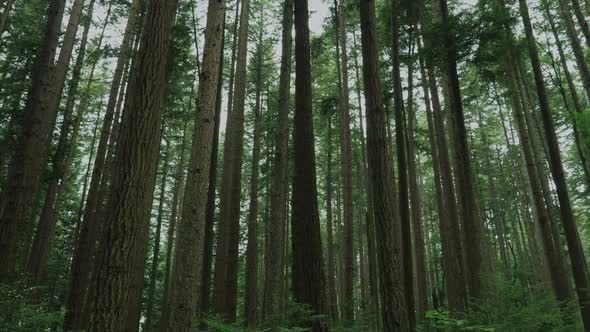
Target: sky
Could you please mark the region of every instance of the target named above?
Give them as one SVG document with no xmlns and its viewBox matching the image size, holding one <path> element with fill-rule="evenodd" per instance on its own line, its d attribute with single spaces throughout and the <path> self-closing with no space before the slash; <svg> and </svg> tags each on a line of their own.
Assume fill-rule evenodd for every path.
<svg viewBox="0 0 590 332">
<path fill-rule="evenodd" d="M 328 4 L 327 4 L 322 0 L 309 0 L 310 20 L 309 24 L 310 26 L 310 30 L 315 33 L 319 33 L 322 31 L 322 27 L 324 23 L 326 18 L 330 15 L 329 8 Z"/>
</svg>

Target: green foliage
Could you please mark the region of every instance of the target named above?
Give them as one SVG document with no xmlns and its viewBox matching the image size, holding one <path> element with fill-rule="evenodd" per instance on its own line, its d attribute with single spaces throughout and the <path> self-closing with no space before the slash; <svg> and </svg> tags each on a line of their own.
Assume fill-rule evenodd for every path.
<svg viewBox="0 0 590 332">
<path fill-rule="evenodd" d="M 469 310 L 463 315 L 459 317 L 450 317 L 447 310 L 432 310 L 427 313 L 428 323 L 421 327 L 424 330 L 428 330 L 428 326 L 445 331 L 457 330 L 470 331 L 575 331 L 580 329 L 576 305 L 556 301 L 543 285 L 528 286 L 518 281 L 509 281 L 499 277 L 490 280 L 491 290 L 481 301 L 472 302 Z"/>
<path fill-rule="evenodd" d="M 48 330 L 52 325 L 61 323 L 62 316 L 62 312 L 58 310 L 54 311 L 50 309 L 56 307 L 50 301 L 45 299 L 44 293 L 45 289 L 33 287 L 28 287 L 23 280 L 13 284 L 0 284 L 0 317 L 0 331 L 10 331 L 14 332 L 25 331 L 39 331 Z"/>
</svg>

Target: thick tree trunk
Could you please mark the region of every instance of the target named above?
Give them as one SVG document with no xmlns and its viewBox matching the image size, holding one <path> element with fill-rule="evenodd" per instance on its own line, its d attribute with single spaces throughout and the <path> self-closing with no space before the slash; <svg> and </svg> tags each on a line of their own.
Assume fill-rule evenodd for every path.
<svg viewBox="0 0 590 332">
<path fill-rule="evenodd" d="M 451 31 L 447 31 L 443 36 L 446 51 L 443 69 L 448 79 L 449 87 L 449 102 L 451 107 L 449 111 L 449 119 L 453 128 L 453 140 L 458 158 L 456 167 L 458 176 L 457 180 L 459 184 L 462 211 L 463 231 L 465 235 L 465 247 L 468 276 L 469 296 L 478 299 L 482 296 L 483 287 L 482 280 L 483 275 L 491 272 L 489 257 L 485 254 L 488 248 L 483 223 L 480 217 L 474 182 L 475 178 L 475 173 L 472 167 L 472 159 L 468 148 L 466 123 L 462 103 L 459 78 L 457 70 L 455 42 Z M 448 24 L 449 16 L 446 0 L 439 0 L 440 5 L 439 9 L 442 21 Z"/>
<path fill-rule="evenodd" d="M 551 172 L 555 185 L 560 206 L 561 217 L 566 237 L 571 264 L 583 321 L 586 328 L 590 328 L 590 294 L 587 270 L 586 261 L 571 204 L 566 183 L 565 173 L 561 158 L 561 154 L 555 130 L 555 126 L 552 117 L 539 57 L 537 46 L 533 32 L 527 4 L 525 0 L 519 0 L 520 11 L 525 29 L 529 53 L 531 60 L 536 87 L 548 149 Z"/>
<path fill-rule="evenodd" d="M 198 305 L 197 297 L 203 252 L 204 229 L 206 220 L 208 187 L 214 138 L 218 88 L 219 72 L 223 45 L 225 1 L 210 0 L 207 12 L 207 21 L 205 33 L 205 41 L 196 108 L 196 114 L 188 173 L 180 222 L 178 226 L 178 236 L 175 254 L 175 261 L 172 288 L 173 292 L 167 331 L 192 331 L 196 326 L 195 322 Z"/>
<path fill-rule="evenodd" d="M 150 2 L 147 13 L 137 65 L 138 72 L 133 75 L 125 108 L 116 150 L 117 163 L 114 168 L 109 203 L 109 215 L 106 220 L 103 241 L 97 264 L 96 300 L 92 312 L 89 331 L 119 331 L 126 327 L 128 310 L 128 304 L 133 293 L 130 289 L 136 274 L 137 262 L 145 263 L 149 225 L 149 218 L 154 190 L 164 102 L 167 58 L 172 29 L 175 21 L 176 4 L 173 0 L 164 2 Z"/>
<path fill-rule="evenodd" d="M 99 195 L 110 134 L 125 67 L 130 55 L 138 13 L 139 0 L 132 0 L 129 15 L 118 57 L 105 114 L 102 126 L 84 211 L 75 247 L 75 253 L 72 261 L 68 295 L 66 303 L 66 312 L 64 320 L 64 330 L 80 330 L 84 328 L 87 322 L 83 322 L 82 314 L 86 300 L 92 272 L 99 227 L 97 216 L 99 209 Z"/>
<path fill-rule="evenodd" d="M 3 194 L 5 200 L 0 218 L 0 281 L 6 281 L 12 279 L 16 273 L 17 252 L 19 235 L 19 230 L 31 223 L 37 192 L 43 171 L 52 131 L 57 113 L 52 114 L 52 110 L 58 111 L 46 103 L 48 93 L 53 87 L 53 75 L 55 68 L 54 61 L 65 4 L 65 0 L 51 0 L 48 7 L 48 17 L 42 42 L 33 66 L 31 77 L 32 82 L 25 106 L 22 131 L 18 140 L 13 159 L 10 164 L 6 187 Z"/>
<path fill-rule="evenodd" d="M 294 22 L 296 34 L 295 39 L 296 77 L 294 130 L 294 165 L 292 209 L 292 285 L 294 300 L 299 303 L 309 305 L 314 312 L 321 314 L 326 312 L 325 280 L 323 268 L 321 235 L 318 210 L 315 161 L 312 98 L 312 90 L 310 52 L 310 40 L 308 0 L 295 1 L 295 17 Z M 321 321 L 307 322 L 314 332 L 328 331 L 326 325 Z"/>
<path fill-rule="evenodd" d="M 226 130 L 226 141 L 224 145 L 224 153 L 222 183 L 220 195 L 220 216 L 215 267 L 213 308 L 216 313 L 222 315 L 229 322 L 234 322 L 236 318 L 238 263 L 240 229 L 239 225 L 243 153 L 244 117 L 246 86 L 247 63 L 250 4 L 250 0 L 242 0 L 235 79 L 235 87 L 233 93 L 233 108 L 229 115 Z"/>
<path fill-rule="evenodd" d="M 403 294 L 402 261 L 400 226 L 395 217 L 395 211 L 392 204 L 393 194 L 392 189 L 394 184 L 388 157 L 386 126 L 386 115 L 382 105 L 380 93 L 379 66 L 376 29 L 375 4 L 374 0 L 360 0 L 360 13 L 362 40 L 365 98 L 367 114 L 368 164 L 369 174 L 374 201 L 376 245 L 379 267 L 381 306 L 383 329 L 387 331 L 408 331 L 408 315 Z"/>
</svg>

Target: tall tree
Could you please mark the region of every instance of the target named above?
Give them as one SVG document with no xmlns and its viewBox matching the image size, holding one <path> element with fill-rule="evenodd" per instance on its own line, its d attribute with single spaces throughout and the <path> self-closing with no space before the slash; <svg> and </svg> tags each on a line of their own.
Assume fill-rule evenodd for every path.
<svg viewBox="0 0 590 332">
<path fill-rule="evenodd" d="M 18 146 L 15 150 L 15 154 L 11 163 L 7 182 L 7 186 L 2 194 L 4 207 L 0 219 L 0 280 L 7 280 L 15 277 L 16 269 L 18 238 L 19 227 L 23 227 L 32 217 L 32 210 L 43 167 L 43 156 L 47 150 L 55 116 L 48 111 L 49 105 L 45 104 L 45 92 L 51 87 L 54 62 L 65 2 L 60 0 L 54 0 L 49 3 L 43 40 L 32 68 L 31 80 L 33 83 L 29 91 L 25 107 L 22 132 L 18 140 Z"/>
<path fill-rule="evenodd" d="M 292 210 L 291 222 L 292 230 L 292 288 L 295 301 L 309 305 L 313 311 L 320 314 L 326 312 L 325 279 L 323 268 L 321 234 L 318 209 L 315 162 L 315 155 L 313 123 L 312 91 L 310 49 L 309 11 L 307 0 L 300 0 L 295 2 L 294 10 L 296 75 L 295 94 L 295 109 L 293 143 L 294 155 Z M 314 321 L 311 326 L 314 332 L 328 331 L 326 325 L 320 321 Z"/>
<path fill-rule="evenodd" d="M 233 107 L 229 115 L 226 130 L 226 143 L 224 143 L 224 153 L 220 209 L 220 216 L 215 267 L 214 294 L 213 308 L 216 313 L 221 314 L 229 321 L 233 322 L 236 318 L 238 264 L 240 232 L 239 228 L 243 156 L 244 144 L 243 140 L 244 132 L 244 115 L 246 91 L 248 44 L 250 9 L 250 0 L 242 0 L 238 41 L 237 58 L 235 78 L 235 85 L 233 93 Z"/>
<path fill-rule="evenodd" d="M 404 120 L 406 116 L 403 97 L 403 91 L 401 77 L 400 44 L 400 28 L 399 23 L 401 7 L 399 1 L 393 0 L 391 16 L 392 42 L 393 91 L 395 119 L 395 131 L 397 160 L 398 188 L 398 206 L 401 225 L 402 249 L 402 256 L 405 303 L 407 307 L 409 329 L 413 330 L 416 324 L 415 317 L 414 274 L 414 269 L 412 248 L 409 192 L 408 184 L 407 153 L 407 142 L 405 134 L 406 128 Z"/>
<path fill-rule="evenodd" d="M 83 313 L 92 272 L 99 227 L 97 217 L 99 194 L 110 134 L 116 111 L 119 92 L 126 65 L 130 58 L 134 35 L 135 37 L 140 0 L 132 0 L 130 7 L 129 15 L 119 52 L 116 66 L 113 77 L 106 109 L 102 125 L 86 201 L 84 207 L 84 211 L 75 245 L 74 256 L 72 260 L 64 323 L 64 330 L 82 330 L 87 323 L 83 318 Z"/>
<path fill-rule="evenodd" d="M 363 72 L 366 108 L 367 114 L 367 144 L 368 166 L 372 192 L 376 224 L 375 228 L 377 253 L 379 268 L 381 307 L 381 314 L 383 329 L 388 331 L 407 330 L 408 326 L 407 310 L 403 293 L 403 280 L 401 272 L 401 264 L 402 256 L 400 232 L 400 226 L 395 217 L 395 212 L 391 203 L 393 198 L 392 190 L 394 181 L 390 170 L 388 144 L 386 129 L 386 116 L 380 96 L 381 86 L 380 82 L 375 10 L 375 0 L 360 0 L 360 10 L 363 62 Z"/>
<path fill-rule="evenodd" d="M 199 83 L 192 143 L 190 159 L 181 217 L 178 227 L 178 235 L 175 256 L 170 314 L 167 330 L 174 331 L 190 331 L 194 329 L 197 310 L 197 287 L 201 268 L 208 187 L 215 128 L 216 102 L 218 90 L 219 70 L 223 45 L 223 32 L 225 5 L 223 0 L 210 0 L 208 4 L 207 19 L 205 34 L 205 43 Z"/>
<path fill-rule="evenodd" d="M 275 132 L 275 144 L 272 173 L 269 222 L 267 229 L 268 237 L 274 239 L 266 245 L 265 262 L 265 285 L 263 305 L 263 316 L 268 317 L 278 314 L 281 310 L 280 306 L 282 294 L 282 277 L 285 264 L 283 249 L 286 245 L 285 231 L 287 216 L 288 169 L 288 144 L 290 96 L 292 57 L 293 4 L 295 0 L 284 0 L 283 5 L 282 32 L 282 49 L 279 86 L 277 126 Z"/>
<path fill-rule="evenodd" d="M 247 225 L 246 273 L 246 290 L 244 304 L 244 314 L 246 321 L 246 326 L 250 327 L 254 327 L 257 321 L 258 305 L 258 286 L 259 252 L 258 230 L 259 170 L 262 130 L 261 126 L 262 108 L 262 103 L 264 48 L 264 14 L 261 13 L 260 18 L 257 45 L 255 53 L 255 90 L 254 123 L 252 153 L 252 160 L 250 184 L 250 192 Z"/>
<path fill-rule="evenodd" d="M 590 293 L 586 261 L 574 216 L 566 182 L 566 177 L 554 124 L 548 99 L 536 42 L 532 27 L 528 6 L 525 0 L 519 0 L 520 13 L 525 30 L 529 56 L 531 61 L 539 104 L 548 151 L 551 173 L 555 185 L 560 206 L 561 218 L 566 237 L 571 264 L 583 322 L 587 329 L 590 325 Z"/>
<path fill-rule="evenodd" d="M 116 150 L 117 163 L 114 168 L 108 214 L 101 245 L 102 251 L 97 259 L 96 294 L 89 327 L 89 331 L 101 331 L 122 330 L 126 326 L 128 305 L 130 301 L 130 286 L 133 282 L 136 266 L 145 266 L 150 213 L 154 189 L 161 130 L 162 115 L 164 103 L 167 58 L 172 29 L 175 21 L 176 1 L 151 1 L 148 6 L 137 65 L 138 71 L 133 77 L 128 94 Z"/>
<path fill-rule="evenodd" d="M 352 167 L 352 144 L 350 122 L 350 114 L 348 62 L 348 51 L 346 14 L 343 0 L 337 1 L 337 25 L 336 30 L 338 35 L 339 57 L 339 69 L 338 67 L 340 81 L 339 92 L 339 123 L 341 180 L 342 184 L 343 198 L 343 220 L 344 224 L 343 237 L 343 278 L 342 282 L 343 294 L 342 303 L 343 313 L 343 319 L 347 321 L 353 321 L 354 317 L 354 298 L 353 294 L 354 272 L 353 224 L 354 216 L 353 204 Z"/>
</svg>

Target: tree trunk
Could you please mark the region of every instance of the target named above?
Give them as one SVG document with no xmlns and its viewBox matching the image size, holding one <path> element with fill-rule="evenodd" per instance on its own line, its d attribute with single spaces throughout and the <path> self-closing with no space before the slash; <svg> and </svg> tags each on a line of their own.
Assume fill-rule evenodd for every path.
<svg viewBox="0 0 590 332">
<path fill-rule="evenodd" d="M 215 122 L 218 90 L 219 71 L 222 61 L 221 57 L 223 45 L 225 1 L 210 0 L 207 12 L 207 21 L 205 33 L 205 42 L 199 84 L 189 168 L 184 194 L 184 202 L 178 230 L 172 288 L 172 300 L 170 308 L 170 317 L 167 331 L 192 331 L 196 326 L 195 322 L 198 305 L 197 297 L 199 280 L 202 264 L 204 230 L 206 219 L 208 190 L 215 129 Z"/>
<path fill-rule="evenodd" d="M 216 93 L 215 125 L 214 129 L 209 181 L 208 190 L 207 207 L 205 229 L 203 263 L 201 284 L 200 310 L 203 315 L 209 311 L 211 302 L 211 273 L 213 257 L 214 231 L 213 232 L 214 222 L 214 216 L 216 204 L 217 170 L 218 166 L 220 122 L 223 94 L 223 59 L 224 47 L 222 47 L 219 67 L 217 92 Z M 226 14 L 224 11 L 223 25 L 224 31 L 221 44 L 224 45 L 225 37 Z"/>
<path fill-rule="evenodd" d="M 327 151 L 327 163 L 326 186 L 326 221 L 327 243 L 327 253 L 328 257 L 327 266 L 327 291 L 326 295 L 331 319 L 335 321 L 339 319 L 338 310 L 338 301 L 336 289 L 335 256 L 334 250 L 333 227 L 333 218 L 332 195 L 333 186 L 332 183 L 332 125 L 331 116 L 328 114 L 327 127 L 328 134 Z"/>
<path fill-rule="evenodd" d="M 149 227 L 149 218 L 152 202 L 158 158 L 165 90 L 167 56 L 176 12 L 176 3 L 172 1 L 149 3 L 138 60 L 137 71 L 131 82 L 117 145 L 116 156 L 117 163 L 113 170 L 113 178 L 109 203 L 109 215 L 106 220 L 105 231 L 97 264 L 96 298 L 88 331 L 104 331 L 123 330 L 127 322 L 128 304 L 133 293 L 130 289 L 136 274 L 136 268 L 145 265 Z"/>
<path fill-rule="evenodd" d="M 566 183 L 565 173 L 561 158 L 560 150 L 551 113 L 550 105 L 548 100 L 538 52 L 529 14 L 526 0 L 519 0 L 520 10 L 526 34 L 529 54 L 531 61 L 535 80 L 538 99 L 542 117 L 543 125 L 548 147 L 551 172 L 555 185 L 559 201 L 562 221 L 566 237 L 571 264 L 583 321 L 586 328 L 590 328 L 590 295 L 586 261 L 572 209 Z"/>
<path fill-rule="evenodd" d="M 466 273 L 464 265 L 463 246 L 459 224 L 458 210 L 454 187 L 450 160 L 446 136 L 444 130 L 444 122 L 433 65 L 428 62 L 426 71 L 433 111 L 433 129 L 436 139 L 437 157 L 440 164 L 440 193 L 444 200 L 444 208 L 439 210 L 439 225 L 443 258 L 443 269 L 445 273 L 445 286 L 451 314 L 458 314 L 465 310 L 467 303 L 467 288 Z"/>
<path fill-rule="evenodd" d="M 11 9 L 14 2 L 14 0 L 7 0 L 6 4 L 5 4 L 3 12 L 1 16 L 0 17 L 0 38 L 6 29 L 7 29 L 6 24 L 8 20 Z"/>
<path fill-rule="evenodd" d="M 562 22 L 565 26 L 565 29 L 572 48 L 580 76 L 587 96 L 590 103 L 590 72 L 583 49 L 578 36 L 577 31 L 574 25 L 569 5 L 566 0 L 559 0 L 559 5 L 561 13 Z M 587 24 L 585 28 L 581 30 L 586 33 L 587 31 L 589 35 L 586 35 L 587 41 L 587 46 L 590 47 L 590 34 Z M 585 26 L 581 25 L 582 28 Z"/>
<path fill-rule="evenodd" d="M 376 29 L 375 4 L 374 0 L 360 0 L 360 12 L 363 58 L 364 86 L 367 115 L 367 141 L 368 167 L 372 190 L 376 225 L 376 246 L 379 265 L 381 308 L 383 327 L 384 331 L 403 331 L 408 330 L 408 315 L 403 294 L 402 261 L 400 230 L 400 226 L 395 217 L 394 207 L 391 203 L 393 196 L 392 188 L 394 184 L 388 157 L 386 126 L 386 115 L 382 105 L 380 93 L 379 66 Z"/>
<path fill-rule="evenodd" d="M 66 312 L 64 320 L 64 330 L 83 330 L 88 322 L 83 322 L 82 314 L 86 300 L 92 272 L 99 226 L 97 218 L 99 194 L 111 129 L 117 104 L 118 95 L 126 65 L 130 55 L 138 13 L 139 0 L 132 0 L 130 11 L 113 78 L 106 110 L 102 126 L 84 211 L 79 233 L 76 241 L 75 252 L 72 262 L 69 286 L 69 292 L 66 303 Z"/>
<path fill-rule="evenodd" d="M 279 87 L 277 127 L 275 134 L 275 146 L 273 160 L 270 209 L 270 223 L 267 231 L 269 239 L 273 239 L 267 246 L 268 250 L 265 255 L 265 265 L 266 269 L 263 308 L 264 318 L 276 315 L 281 312 L 282 291 L 283 278 L 286 262 L 284 253 L 287 241 L 285 234 L 287 215 L 288 171 L 289 159 L 288 147 L 289 139 L 289 119 L 290 97 L 292 62 L 292 52 L 293 8 L 294 0 L 285 0 L 283 4 L 282 37 L 282 48 Z"/>
<path fill-rule="evenodd" d="M 238 41 L 237 60 L 235 78 L 235 87 L 233 93 L 233 108 L 229 115 L 226 130 L 226 143 L 224 143 L 224 153 L 222 183 L 220 195 L 220 216 L 215 267 L 214 292 L 213 308 L 216 313 L 221 315 L 229 322 L 234 322 L 236 318 L 238 265 L 240 229 L 239 224 L 243 155 L 244 117 L 246 84 L 249 22 L 250 10 L 250 0 L 243 0 L 242 5 Z"/>
<path fill-rule="evenodd" d="M 165 151 L 163 159 L 163 171 L 161 182 L 157 216 L 156 221 L 156 225 L 154 245 L 150 270 L 150 281 L 147 292 L 148 296 L 146 308 L 146 316 L 145 327 L 146 331 L 153 331 L 154 329 L 153 319 L 155 296 L 155 292 L 157 275 L 160 250 L 161 231 L 164 211 L 164 203 L 166 195 L 166 187 L 168 174 L 170 151 Z M 170 149 L 169 143 L 166 149 Z"/>
<path fill-rule="evenodd" d="M 352 181 L 353 177 L 352 172 L 352 144 L 350 123 L 349 81 L 348 70 L 347 29 L 343 0 L 337 0 L 337 16 L 336 29 L 339 48 L 339 67 L 338 69 L 340 77 L 339 98 L 339 124 L 341 177 L 343 194 L 343 244 L 342 249 L 343 259 L 342 292 L 343 296 L 341 304 L 342 312 L 342 319 L 349 324 L 354 320 L 354 298 L 353 294 L 354 274 L 354 251 L 353 222 L 354 218 Z"/>
<path fill-rule="evenodd" d="M 407 308 L 409 329 L 414 330 L 416 325 L 414 284 L 414 266 L 412 248 L 412 241 L 410 213 L 410 202 L 408 188 L 407 151 L 407 142 L 405 138 L 406 127 L 404 122 L 405 114 L 401 76 L 400 46 L 399 45 L 400 34 L 399 22 L 400 4 L 398 0 L 392 0 L 391 24 L 392 34 L 392 55 L 393 77 L 395 124 L 395 130 L 398 177 L 398 206 L 401 225 L 402 249 L 402 257 L 404 284 L 404 291 L 405 301 Z"/>
<path fill-rule="evenodd" d="M 294 133 L 294 165 L 292 209 L 292 285 L 294 300 L 299 303 L 309 305 L 315 313 L 322 314 L 326 312 L 325 280 L 323 268 L 321 236 L 317 197 L 313 121 L 311 68 L 310 57 L 310 41 L 308 0 L 295 1 L 295 17 L 294 22 L 296 34 L 295 40 L 296 76 Z M 327 331 L 326 325 L 322 322 L 317 320 L 306 324 L 315 332 Z"/>
<path fill-rule="evenodd" d="M 251 328 L 257 325 L 258 283 L 259 248 L 258 237 L 258 225 L 259 175 L 259 168 L 261 144 L 262 89 L 263 79 L 263 58 L 264 16 L 261 14 L 257 48 L 256 52 L 255 87 L 256 91 L 254 111 L 254 125 L 252 155 L 252 163 L 250 185 L 250 199 L 248 212 L 247 235 L 246 264 L 246 280 L 245 289 L 244 312 L 245 322 L 246 326 Z"/>
<path fill-rule="evenodd" d="M 484 227 L 480 217 L 474 182 L 476 177 L 473 168 L 467 140 L 467 131 L 462 102 L 459 79 L 457 68 L 455 42 L 451 31 L 446 31 L 443 36 L 446 51 L 443 69 L 449 84 L 449 102 L 451 107 L 449 111 L 449 119 L 454 130 L 452 138 L 458 158 L 456 165 L 459 185 L 462 211 L 463 231 L 465 235 L 465 249 L 466 255 L 469 296 L 477 299 L 481 298 L 483 289 L 482 280 L 483 275 L 491 272 L 490 265 L 490 259 L 486 256 L 487 246 L 487 240 L 484 233 Z M 449 23 L 449 14 L 446 0 L 439 0 L 440 15 L 443 23 Z"/>
<path fill-rule="evenodd" d="M 61 128 L 57 147 L 53 159 L 52 175 L 46 193 L 41 215 L 31 250 L 32 255 L 28 255 L 27 271 L 31 274 L 34 281 L 38 283 L 44 279 L 46 273 L 57 214 L 62 203 L 62 194 L 68 182 L 69 174 L 69 169 L 73 160 L 73 153 L 77 139 L 81 118 L 77 117 L 73 122 L 72 116 L 82 69 L 84 62 L 89 31 L 92 19 L 95 0 L 91 0 L 89 7 L 76 62 L 74 66 Z M 97 48 L 100 49 L 110 11 L 109 7 Z M 72 130 L 71 138 L 67 139 Z"/>
<path fill-rule="evenodd" d="M 0 219 L 0 281 L 8 281 L 15 277 L 19 234 L 19 229 L 26 226 L 32 218 L 36 195 L 44 168 L 44 157 L 47 152 L 56 114 L 51 114 L 49 105 L 45 103 L 47 96 L 47 91 L 51 89 L 53 81 L 54 61 L 65 4 L 65 0 L 51 0 L 48 7 L 48 17 L 42 41 L 32 69 L 31 80 L 32 84 L 29 91 L 24 111 L 23 127 L 15 149 L 15 153 L 9 167 L 7 186 L 3 191 L 5 200 Z"/>
<path fill-rule="evenodd" d="M 411 210 L 413 237 L 415 254 L 416 270 L 417 300 L 418 305 L 417 312 L 417 316 L 420 321 L 425 320 L 428 307 L 428 292 L 425 250 L 422 225 L 421 206 L 421 200 L 418 182 L 417 168 L 416 161 L 417 156 L 415 140 L 415 116 L 413 94 L 414 82 L 413 78 L 414 72 L 414 41 L 417 37 L 414 36 L 414 28 L 410 31 L 411 45 L 411 49 L 408 67 L 408 96 L 406 138 L 407 142 L 408 160 L 407 165 L 408 169 L 409 189 L 410 199 L 412 210 Z"/>
<path fill-rule="evenodd" d="M 168 226 L 166 244 L 166 256 L 163 286 L 163 292 L 161 304 L 161 316 L 159 324 L 159 331 L 165 331 L 168 325 L 170 314 L 170 283 L 172 264 L 173 246 L 177 220 L 177 216 L 179 209 L 179 203 L 184 180 L 187 133 L 187 122 L 184 123 L 182 141 L 180 147 L 180 159 L 176 170 L 173 196 L 171 206 L 171 214 Z M 189 105 L 189 110 L 192 103 L 193 98 L 190 98 Z"/>
</svg>

